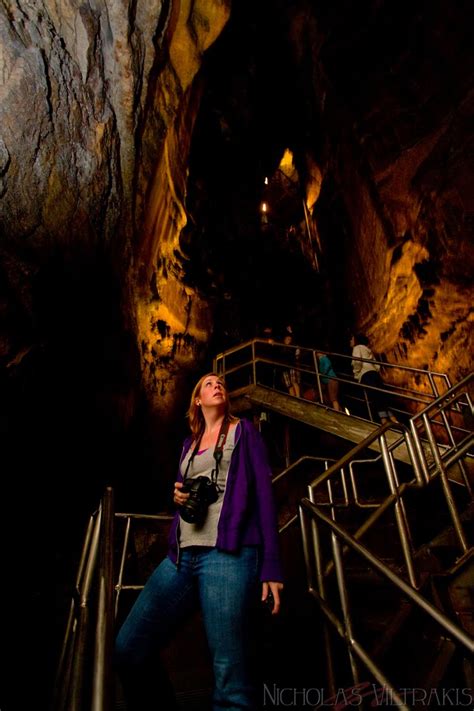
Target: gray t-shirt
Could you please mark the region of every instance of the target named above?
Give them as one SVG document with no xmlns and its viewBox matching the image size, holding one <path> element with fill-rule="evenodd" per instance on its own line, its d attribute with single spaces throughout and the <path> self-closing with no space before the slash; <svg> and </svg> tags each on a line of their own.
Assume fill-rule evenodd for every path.
<svg viewBox="0 0 474 711">
<path fill-rule="evenodd" d="M 179 523 L 179 541 L 182 548 L 196 545 L 205 546 L 215 546 L 217 538 L 217 527 L 225 492 L 226 483 L 231 457 L 235 444 L 235 435 L 236 427 L 232 427 L 229 431 L 224 445 L 222 457 L 219 468 L 217 483 L 219 488 L 218 500 L 209 506 L 205 522 L 201 526 L 185 522 L 181 517 Z M 210 477 L 216 463 L 213 455 L 215 447 L 211 447 L 196 454 L 188 471 L 187 477 L 192 478 L 202 475 Z M 183 476 L 192 453 L 193 447 L 192 445 L 181 463 L 181 472 Z"/>
</svg>

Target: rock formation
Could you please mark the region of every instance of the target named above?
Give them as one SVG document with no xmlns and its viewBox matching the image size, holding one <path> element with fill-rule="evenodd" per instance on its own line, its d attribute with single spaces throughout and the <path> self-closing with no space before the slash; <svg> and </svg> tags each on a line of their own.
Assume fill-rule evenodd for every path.
<svg viewBox="0 0 474 711">
<path fill-rule="evenodd" d="M 8 423 L 36 398 L 50 398 L 48 417 L 78 399 L 80 413 L 90 412 L 112 435 L 126 431 L 144 406 L 152 426 L 174 423 L 184 408 L 189 376 L 210 363 L 212 350 L 253 334 L 265 308 L 293 313 L 314 345 L 324 336 L 337 349 L 345 348 L 348 329 L 366 330 L 375 350 L 393 361 L 444 371 L 455 381 L 472 368 L 472 142 L 473 62 L 469 34 L 472 8 L 444 0 L 400 8 L 391 2 L 329 3 L 262 1 L 191 0 L 159 2 L 7 0 L 1 4 L 0 168 L 2 255 L 0 358 L 8 394 L 1 417 Z M 259 215 L 265 176 L 279 176 L 280 223 L 262 231 Z M 286 150 L 292 155 L 294 176 L 283 179 L 278 166 Z"/>
</svg>

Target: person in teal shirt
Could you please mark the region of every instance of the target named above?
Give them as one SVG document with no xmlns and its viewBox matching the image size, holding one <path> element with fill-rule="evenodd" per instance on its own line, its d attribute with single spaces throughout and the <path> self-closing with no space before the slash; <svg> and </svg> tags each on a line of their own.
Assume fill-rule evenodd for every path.
<svg viewBox="0 0 474 711">
<path fill-rule="evenodd" d="M 338 400 L 339 383 L 335 378 L 337 377 L 329 358 L 325 353 L 317 352 L 318 362 L 318 367 L 321 383 L 322 384 L 326 395 L 333 408 L 338 411 L 341 411 L 341 407 Z"/>
</svg>

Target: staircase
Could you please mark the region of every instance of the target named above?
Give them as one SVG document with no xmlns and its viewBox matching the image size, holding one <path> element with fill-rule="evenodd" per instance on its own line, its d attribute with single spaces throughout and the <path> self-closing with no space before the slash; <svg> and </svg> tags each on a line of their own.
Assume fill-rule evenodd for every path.
<svg viewBox="0 0 474 711">
<path fill-rule="evenodd" d="M 315 453 L 298 452 L 296 459 L 273 479 L 280 512 L 282 536 L 286 536 L 293 525 L 301 524 L 308 591 L 320 612 L 322 630 L 318 644 L 325 643 L 326 669 L 323 683 L 329 694 L 361 684 L 385 694 L 385 700 L 404 708 L 419 707 L 432 693 L 434 705 L 443 705 L 432 690 L 441 687 L 472 688 L 474 640 L 474 544 L 472 490 L 474 439 L 472 432 L 472 375 L 453 388 L 446 380 L 438 392 L 435 386 L 427 399 L 423 376 L 434 384 L 441 374 L 422 373 L 420 393 L 391 389 L 401 424 L 382 426 L 373 422 L 369 408 L 365 417 L 349 415 L 353 408 L 338 413 L 325 404 L 318 378 L 316 357 L 313 368 L 299 365 L 302 379 L 314 378 L 321 397 L 315 401 L 290 396 L 281 386 L 280 370 L 294 366 L 294 355 L 285 353 L 282 344 L 251 342 L 217 357 L 214 370 L 225 375 L 235 411 L 247 413 L 263 411 L 277 416 L 314 429 L 316 437 L 322 431 L 341 443 L 341 450 L 355 444 L 333 464 L 328 458 L 322 467 Z M 286 553 L 287 562 L 293 563 L 292 576 L 296 577 L 294 545 Z M 348 379 L 338 373 L 338 380 L 343 386 Z M 307 470 L 313 466 L 316 475 L 312 478 Z"/>
<path fill-rule="evenodd" d="M 261 385 L 250 385 L 231 393 L 232 408 L 234 412 L 241 413 L 253 409 L 269 410 L 282 416 L 310 426 L 350 442 L 357 443 L 363 440 L 378 429 L 378 424 L 343 412 L 336 411 L 325 405 L 294 397 Z M 409 464 L 410 459 L 404 443 L 394 451 L 394 457 Z M 389 444 L 393 444 L 399 440 L 399 436 L 395 430 L 389 430 L 386 435 Z M 369 447 L 375 451 L 380 452 L 379 441 L 375 440 Z"/>
<path fill-rule="evenodd" d="M 216 358 L 215 370 L 225 375 L 235 413 L 265 420 L 265 438 L 279 441 L 273 486 L 278 507 L 282 554 L 287 577 L 283 613 L 275 620 L 262 611 L 255 617 L 254 667 L 266 706 L 287 709 L 289 700 L 324 708 L 338 691 L 362 685 L 373 700 L 390 702 L 408 710 L 422 703 L 399 690 L 411 688 L 427 691 L 447 684 L 472 688 L 474 641 L 473 609 L 474 549 L 472 490 L 474 435 L 463 423 L 474 414 L 470 397 L 473 374 L 452 388 L 439 374 L 429 374 L 429 382 L 447 385 L 441 393 L 391 393 L 418 411 L 414 414 L 397 400 L 400 425 L 382 425 L 360 415 L 338 412 L 324 404 L 317 369 L 308 367 L 309 357 L 302 358 L 302 378 L 314 377 L 321 401 L 291 397 L 278 386 L 280 369 L 290 366 L 279 346 L 259 343 L 254 341 Z M 114 635 L 115 617 L 120 621 L 157 561 L 164 555 L 169 516 L 111 513 L 110 491 L 92 519 L 86 539 L 58 677 L 58 695 L 53 709 L 83 709 L 84 694 L 91 694 L 93 711 L 121 706 L 120 691 L 111 692 L 107 654 Z M 204 711 L 209 708 L 212 679 L 202 625 L 197 615 L 164 653 L 182 711 Z M 88 617 L 95 621 L 95 641 L 87 645 L 96 652 L 90 669 L 84 662 L 83 644 Z M 317 451 L 322 435 L 330 446 L 326 457 Z M 291 457 L 286 435 L 281 450 L 282 433 L 292 430 Z M 316 690 L 312 698 L 301 699 L 305 689 Z M 282 689 L 294 690 L 295 700 L 282 695 Z M 107 581 L 109 593 L 100 593 L 100 581 Z M 99 582 L 99 592 L 93 592 L 93 575 Z M 83 614 L 93 603 L 94 615 Z M 110 590 L 110 570 L 116 570 Z"/>
</svg>

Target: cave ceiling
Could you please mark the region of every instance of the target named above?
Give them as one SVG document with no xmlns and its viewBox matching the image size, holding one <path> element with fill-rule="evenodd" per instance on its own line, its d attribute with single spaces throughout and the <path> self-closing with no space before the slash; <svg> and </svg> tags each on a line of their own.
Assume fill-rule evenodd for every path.
<svg viewBox="0 0 474 711">
<path fill-rule="evenodd" d="M 70 414 L 73 429 L 80 424 L 84 439 L 95 437 L 98 423 L 113 439 L 134 425 L 138 411 L 152 413 L 164 429 L 180 417 L 191 380 L 221 348 L 253 336 L 271 321 L 277 330 L 291 320 L 303 342 L 346 351 L 349 329 L 365 330 L 376 351 L 392 361 L 448 372 L 454 381 L 472 369 L 473 92 L 472 3 L 435 0 L 431 2 L 270 0 L 190 0 L 159 2 L 4 0 L 0 7 L 1 68 L 0 101 L 0 253 L 0 359 L 6 392 L 3 419 L 39 432 L 62 411 Z M 42 417 L 43 403 L 48 402 L 48 416 Z"/>
<path fill-rule="evenodd" d="M 286 150 L 299 134 L 299 100 L 294 89 L 295 70 L 289 43 L 281 17 L 265 3 L 255 6 L 244 2 L 237 7 L 221 35 L 208 52 L 201 70 L 206 89 L 201 101 L 191 144 L 186 205 L 190 219 L 181 236 L 181 243 L 190 259 L 187 275 L 215 294 L 219 330 L 227 332 L 226 321 L 232 321 L 234 332 L 227 335 L 235 342 L 239 328 L 241 337 L 253 337 L 263 323 L 273 321 L 276 328 L 283 326 L 285 320 L 295 319 L 297 306 L 305 302 L 311 289 L 317 294 L 320 279 L 313 273 L 311 262 L 306 259 L 298 236 L 292 233 L 304 223 L 303 186 L 295 169 L 293 179 L 286 177 L 278 166 Z M 265 217 L 261 214 L 263 203 L 268 211 Z"/>
<path fill-rule="evenodd" d="M 472 355 L 472 144 L 473 58 L 469 29 L 472 6 L 442 2 L 406 4 L 386 3 L 260 3 L 258 9 L 246 2 L 237 5 L 222 33 L 206 55 L 202 69 L 206 83 L 191 145 L 187 203 L 192 220 L 184 231 L 193 264 L 205 259 L 204 274 L 213 268 L 230 300 L 221 299 L 215 313 L 225 315 L 218 331 L 225 332 L 226 313 L 236 299 L 245 324 L 267 322 L 272 309 L 276 327 L 295 320 L 303 341 L 330 343 L 337 351 L 346 348 L 347 333 L 354 327 L 367 331 L 376 350 L 391 359 L 450 372 L 455 379 L 470 370 Z M 297 181 L 284 180 L 278 166 L 286 148 L 292 149 Z M 259 204 L 267 198 L 270 212 L 265 231 L 257 224 Z M 303 198 L 311 212 L 312 235 L 304 223 Z M 246 302 L 240 284 L 253 283 L 252 298 Z M 270 176 L 270 186 L 264 187 L 264 176 Z"/>
</svg>

